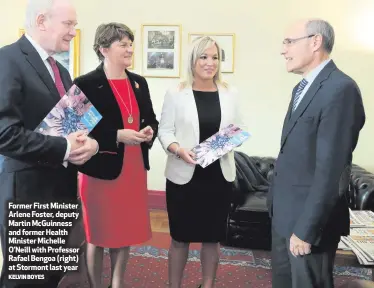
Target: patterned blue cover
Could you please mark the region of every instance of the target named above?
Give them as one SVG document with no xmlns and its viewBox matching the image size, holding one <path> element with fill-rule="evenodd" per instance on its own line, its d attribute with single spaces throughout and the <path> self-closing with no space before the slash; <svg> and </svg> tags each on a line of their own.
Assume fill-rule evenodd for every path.
<svg viewBox="0 0 374 288">
<path fill-rule="evenodd" d="M 55 106 L 38 126 L 35 131 L 45 135 L 65 137 L 71 133 L 79 131 L 85 131 L 89 134 L 102 118 L 101 114 L 96 109 L 81 90 L 74 84 Z"/>
<path fill-rule="evenodd" d="M 196 156 L 195 160 L 200 166 L 204 168 L 211 164 L 215 161 L 234 149 L 234 148 L 239 146 L 250 137 L 249 133 L 234 125 L 230 123 L 230 125 L 222 129 L 218 132 L 207 139 L 195 147 L 191 150 Z"/>
</svg>

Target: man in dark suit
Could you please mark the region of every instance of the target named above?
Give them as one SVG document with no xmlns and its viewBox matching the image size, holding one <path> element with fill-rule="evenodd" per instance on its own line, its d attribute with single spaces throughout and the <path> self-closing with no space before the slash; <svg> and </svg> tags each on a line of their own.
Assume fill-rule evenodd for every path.
<svg viewBox="0 0 374 288">
<path fill-rule="evenodd" d="M 0 226 L 4 264 L 2 270 L 1 287 L 22 287 L 28 283 L 9 280 L 7 274 L 8 266 L 16 263 L 7 263 L 8 256 L 7 229 L 8 202 L 20 203 L 47 202 L 77 202 L 77 165 L 81 165 L 90 159 L 98 150 L 98 145 L 96 141 L 79 132 L 71 134 L 66 138 L 60 137 L 46 136 L 33 131 L 71 86 L 72 82 L 68 71 L 50 56 L 57 53 L 69 50 L 71 41 L 75 35 L 76 15 L 75 10 L 70 1 L 64 0 L 45 1 L 37 0 L 30 0 L 27 7 L 26 20 L 26 34 L 16 42 L 0 49 L 0 61 L 1 65 L 0 76 L 0 152 L 2 167 L 0 174 Z M 61 274 L 49 274 L 44 283 L 38 283 L 36 287 L 57 287 Z"/>
<path fill-rule="evenodd" d="M 273 287 L 291 288 L 328 288 L 333 287 L 333 264 L 340 236 L 349 234 L 349 212 L 346 192 L 350 177 L 352 154 L 356 146 L 360 132 L 366 120 L 360 91 L 354 80 L 339 70 L 329 56 L 334 44 L 334 31 L 330 24 L 325 21 L 316 19 L 297 23 L 289 30 L 284 40 L 282 54 L 285 58 L 288 72 L 301 75 L 303 79 L 293 88 L 292 97 L 284 122 L 280 151 L 275 166 L 273 181 L 269 190 L 268 206 L 272 221 L 272 261 Z"/>
</svg>

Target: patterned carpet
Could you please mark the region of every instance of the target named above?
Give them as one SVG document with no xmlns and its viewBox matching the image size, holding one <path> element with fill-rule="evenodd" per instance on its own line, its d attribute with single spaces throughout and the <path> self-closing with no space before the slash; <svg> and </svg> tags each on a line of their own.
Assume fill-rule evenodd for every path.
<svg viewBox="0 0 374 288">
<path fill-rule="evenodd" d="M 246 287 L 260 287 L 271 288 L 271 265 L 268 252 L 234 249 L 226 247 L 222 247 L 220 264 L 217 277 L 216 287 L 234 287 L 239 288 Z M 153 233 L 153 238 L 146 243 L 131 248 L 131 257 L 127 266 L 126 279 L 127 287 L 136 288 L 162 288 L 167 287 L 167 256 L 170 239 L 169 235 L 165 233 Z M 183 282 L 183 288 L 196 288 L 201 280 L 200 251 L 200 245 L 194 243 L 191 248 Z M 337 287 L 346 282 L 353 279 L 371 279 L 371 274 L 370 270 L 353 268 L 340 267 L 335 270 L 335 282 Z M 87 280 L 85 276 L 85 270 L 78 273 L 68 275 L 61 284 L 59 288 L 71 288 L 76 287 L 89 288 Z M 106 251 L 104 258 L 103 283 L 109 285 L 110 279 L 110 260 L 109 255 Z"/>
</svg>

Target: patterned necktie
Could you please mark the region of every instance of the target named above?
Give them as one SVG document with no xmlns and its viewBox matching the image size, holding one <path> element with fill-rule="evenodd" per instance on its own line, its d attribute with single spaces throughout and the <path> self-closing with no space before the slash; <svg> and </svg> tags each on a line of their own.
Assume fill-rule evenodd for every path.
<svg viewBox="0 0 374 288">
<path fill-rule="evenodd" d="M 306 86 L 309 83 L 304 79 L 303 78 L 299 85 L 294 98 L 293 104 L 292 111 L 295 111 L 296 107 L 297 108 L 299 101 L 299 99 L 301 95 L 303 90 Z"/>
<path fill-rule="evenodd" d="M 48 61 L 50 65 L 51 65 L 55 80 L 55 84 L 58 91 L 61 97 L 66 93 L 61 77 L 58 67 L 54 58 L 50 57 L 48 57 L 47 61 Z"/>
</svg>

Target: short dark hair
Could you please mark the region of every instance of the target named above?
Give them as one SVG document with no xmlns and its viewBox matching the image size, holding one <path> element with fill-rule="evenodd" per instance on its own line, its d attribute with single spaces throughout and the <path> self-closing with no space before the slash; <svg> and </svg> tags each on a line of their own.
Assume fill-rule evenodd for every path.
<svg viewBox="0 0 374 288">
<path fill-rule="evenodd" d="M 95 35 L 94 43 L 93 48 L 98 57 L 101 62 L 104 58 L 100 51 L 100 48 L 108 48 L 116 41 L 121 41 L 124 37 L 128 37 L 133 43 L 134 39 L 134 35 L 130 28 L 124 24 L 121 23 L 111 22 L 112 23 L 102 24 L 97 28 Z"/>
</svg>

